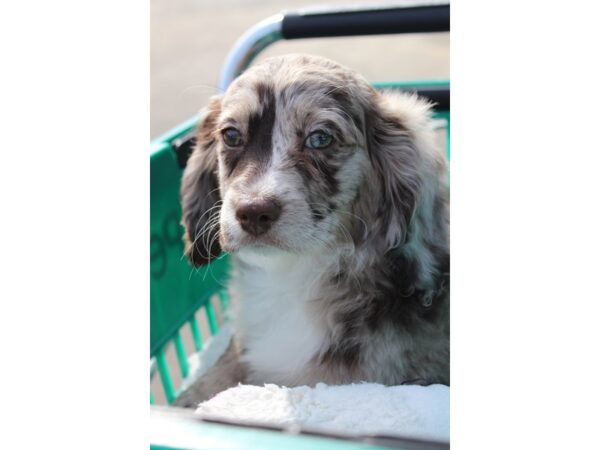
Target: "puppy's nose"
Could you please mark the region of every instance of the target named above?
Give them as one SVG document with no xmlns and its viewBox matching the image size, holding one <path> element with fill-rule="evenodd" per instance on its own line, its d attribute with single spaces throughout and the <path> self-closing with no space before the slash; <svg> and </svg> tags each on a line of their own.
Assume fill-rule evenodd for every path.
<svg viewBox="0 0 600 450">
<path fill-rule="evenodd" d="M 281 206 L 272 200 L 261 200 L 242 204 L 236 208 L 236 217 L 242 228 L 247 232 L 255 236 L 259 236 L 269 230 L 274 222 L 278 219 L 281 213 Z"/>
</svg>

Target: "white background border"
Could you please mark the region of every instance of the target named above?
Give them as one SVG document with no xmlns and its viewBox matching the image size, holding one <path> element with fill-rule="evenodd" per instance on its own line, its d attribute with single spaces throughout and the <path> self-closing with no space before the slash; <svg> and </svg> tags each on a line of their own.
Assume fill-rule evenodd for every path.
<svg viewBox="0 0 600 450">
<path fill-rule="evenodd" d="M 0 8 L 2 159 L 0 163 L 2 283 L 0 320 L 4 422 L 0 446 L 8 448 L 124 448 L 147 448 L 148 371 L 149 65 L 149 2 L 30 2 L 4 2 Z M 452 447 L 459 449 L 560 448 L 592 448 L 598 441 L 598 273 L 599 236 L 598 135 L 598 12 L 589 7 L 594 2 L 456 2 L 452 6 Z"/>
</svg>

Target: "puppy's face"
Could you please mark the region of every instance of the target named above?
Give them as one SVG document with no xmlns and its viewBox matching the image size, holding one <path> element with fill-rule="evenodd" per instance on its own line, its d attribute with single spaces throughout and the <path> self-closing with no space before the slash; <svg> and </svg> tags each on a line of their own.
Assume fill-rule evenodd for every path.
<svg viewBox="0 0 600 450">
<path fill-rule="evenodd" d="M 381 162 L 373 155 L 369 139 L 369 110 L 377 94 L 362 78 L 332 62 L 321 58 L 302 56 L 269 59 L 249 70 L 232 84 L 222 98 L 214 98 L 199 132 L 198 146 L 188 163 L 182 184 L 183 222 L 187 229 L 188 253 L 195 265 L 204 263 L 222 250 L 234 252 L 244 248 L 257 249 L 275 248 L 296 253 L 329 246 L 341 240 L 352 240 L 351 217 L 355 216 L 358 197 L 366 178 L 371 177 L 371 184 L 385 186 L 384 174 L 373 176 Z M 382 202 L 371 207 L 385 208 Z"/>
<path fill-rule="evenodd" d="M 351 202 L 355 197 L 368 160 L 362 128 L 364 119 L 360 105 L 354 102 L 350 92 L 329 74 L 326 78 L 319 72 L 294 76 L 291 68 L 262 66 L 238 79 L 230 88 L 222 100 L 220 113 L 215 125 L 216 150 L 218 159 L 218 175 L 222 204 L 220 214 L 220 244 L 223 249 L 231 252 L 246 246 L 260 247 L 271 246 L 294 252 L 300 252 L 332 243 L 338 235 L 340 226 L 340 215 L 347 211 Z M 302 66 L 294 68 L 302 73 Z"/>
</svg>

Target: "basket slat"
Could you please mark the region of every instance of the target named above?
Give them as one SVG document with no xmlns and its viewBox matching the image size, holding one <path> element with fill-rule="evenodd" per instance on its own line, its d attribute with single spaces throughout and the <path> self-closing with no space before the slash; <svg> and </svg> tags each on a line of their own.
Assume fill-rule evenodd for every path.
<svg viewBox="0 0 600 450">
<path fill-rule="evenodd" d="M 164 348 L 156 354 L 157 365 L 163 387 L 164 392 L 168 402 L 170 404 L 176 399 L 176 395 L 171 376 L 169 370 L 165 355 Z"/>
<path fill-rule="evenodd" d="M 181 337 L 180 332 L 177 332 L 174 337 L 174 342 L 180 369 L 183 378 L 187 377 L 189 372 L 189 368 L 186 354 L 183 342 Z"/>
<path fill-rule="evenodd" d="M 218 332 L 218 324 L 214 308 L 210 300 L 206 303 L 205 309 L 206 307 L 206 313 L 208 320 L 210 331 L 213 336 Z"/>
<path fill-rule="evenodd" d="M 203 347 L 201 334 L 200 331 L 197 320 L 196 319 L 194 314 L 189 321 L 190 326 L 194 342 L 195 348 L 196 351 L 200 351 Z"/>
</svg>

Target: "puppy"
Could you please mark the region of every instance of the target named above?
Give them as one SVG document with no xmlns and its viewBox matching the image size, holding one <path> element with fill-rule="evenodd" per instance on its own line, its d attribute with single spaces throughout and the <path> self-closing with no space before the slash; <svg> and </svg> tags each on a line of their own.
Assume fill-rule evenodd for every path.
<svg viewBox="0 0 600 450">
<path fill-rule="evenodd" d="M 265 60 L 236 79 L 222 97 L 213 98 L 198 131 L 197 144 L 184 173 L 181 190 L 187 256 L 195 266 L 205 264 L 224 251 L 231 254 L 232 269 L 230 284 L 235 337 L 221 361 L 179 398 L 176 405 L 193 407 L 226 388 L 241 382 L 253 384 L 273 383 L 286 386 L 350 383 L 364 381 L 394 385 L 406 383 L 449 383 L 449 256 L 447 171 L 444 151 L 436 146 L 429 104 L 414 95 L 376 91 L 357 73 L 321 57 L 290 55 Z"/>
</svg>

